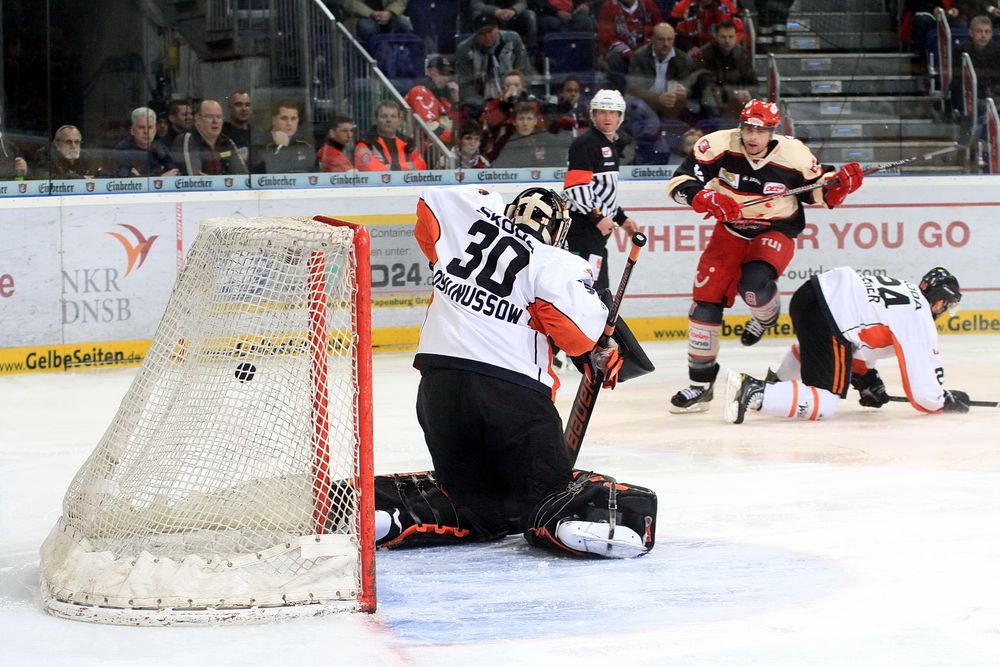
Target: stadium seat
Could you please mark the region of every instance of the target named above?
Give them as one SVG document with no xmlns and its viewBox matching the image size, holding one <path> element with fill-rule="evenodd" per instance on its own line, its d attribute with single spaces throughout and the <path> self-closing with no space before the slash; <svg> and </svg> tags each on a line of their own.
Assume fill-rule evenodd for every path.
<svg viewBox="0 0 1000 667">
<path fill-rule="evenodd" d="M 407 7 L 407 15 L 413 24 L 414 32 L 423 38 L 428 53 L 453 53 L 455 48 L 455 38 L 458 19 L 459 0 L 409 0 Z"/>
<path fill-rule="evenodd" d="M 407 87 L 415 80 L 424 76 L 426 48 L 423 38 L 418 35 L 410 33 L 385 33 L 373 35 L 370 44 L 370 51 L 378 66 L 388 79 L 394 82 L 405 81 Z"/>
<path fill-rule="evenodd" d="M 596 39 L 594 33 L 580 32 L 560 32 L 547 34 L 543 39 L 543 54 L 545 58 L 547 75 L 591 73 L 595 68 L 595 53 Z"/>
</svg>

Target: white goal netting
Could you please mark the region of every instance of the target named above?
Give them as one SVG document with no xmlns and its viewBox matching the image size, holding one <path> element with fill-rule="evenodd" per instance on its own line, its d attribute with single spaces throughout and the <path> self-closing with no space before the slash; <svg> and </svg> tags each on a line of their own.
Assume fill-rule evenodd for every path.
<svg viewBox="0 0 1000 667">
<path fill-rule="evenodd" d="M 43 594 L 50 612 L 102 622 L 152 623 L 252 619 L 283 612 L 316 613 L 337 607 L 374 609 L 373 569 L 361 501 L 370 499 L 370 345 L 367 300 L 359 297 L 359 273 L 367 281 L 367 242 L 362 272 L 358 270 L 355 229 L 307 219 L 271 218 L 247 220 L 212 219 L 203 223 L 142 366 L 105 435 L 72 482 L 63 501 L 63 515 L 42 547 Z"/>
</svg>

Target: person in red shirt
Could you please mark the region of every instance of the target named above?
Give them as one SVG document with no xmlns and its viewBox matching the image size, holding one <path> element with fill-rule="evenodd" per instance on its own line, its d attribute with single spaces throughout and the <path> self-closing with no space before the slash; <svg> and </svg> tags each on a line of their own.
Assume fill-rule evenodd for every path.
<svg viewBox="0 0 1000 667">
<path fill-rule="evenodd" d="M 624 77 L 628 69 L 629 60 L 635 51 L 650 40 L 654 26 L 662 22 L 662 15 L 653 0 L 606 0 L 601 7 L 597 22 L 597 51 L 605 70 L 609 75 L 613 88 L 624 89 Z"/>
<path fill-rule="evenodd" d="M 411 139 L 398 133 L 402 123 L 402 116 L 399 104 L 393 100 L 383 100 L 376 108 L 376 123 L 370 132 L 359 140 L 355 148 L 354 165 L 360 171 L 426 170 L 427 166 L 423 157 Z"/>
<path fill-rule="evenodd" d="M 353 119 L 347 116 L 340 115 L 335 117 L 328 130 L 326 141 L 317 152 L 317 161 L 322 172 L 346 172 L 355 168 L 350 157 L 353 149 L 355 126 Z"/>
<path fill-rule="evenodd" d="M 689 53 L 692 58 L 696 57 L 698 49 L 713 42 L 715 27 L 724 21 L 731 21 L 736 30 L 736 44 L 741 43 L 743 38 L 743 23 L 737 16 L 739 11 L 733 0 L 680 0 L 674 7 L 671 13 L 671 21 L 675 22 L 677 33 L 677 46 Z"/>
</svg>

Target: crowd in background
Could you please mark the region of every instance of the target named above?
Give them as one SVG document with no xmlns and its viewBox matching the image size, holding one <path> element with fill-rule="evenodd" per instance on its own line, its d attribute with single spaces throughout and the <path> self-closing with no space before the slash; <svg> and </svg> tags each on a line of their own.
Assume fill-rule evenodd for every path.
<svg viewBox="0 0 1000 667">
<path fill-rule="evenodd" d="M 472 0 L 473 15 L 456 29 L 465 28 L 452 53 L 430 55 L 422 80 L 394 82 L 409 107 L 450 151 L 459 168 L 562 166 L 571 140 L 589 128 L 588 97 L 600 88 L 615 88 L 625 96 L 628 111 L 620 132 L 627 138 L 623 164 L 665 164 L 678 162 L 704 133 L 736 125 L 741 106 L 761 93 L 740 17 L 751 12 L 758 32 L 757 52 L 784 52 L 790 0 L 533 0 Z M 348 171 L 420 170 L 444 167 L 443 161 L 428 164 L 427 138 L 401 133 L 407 110 L 393 98 L 378 102 L 372 119 L 335 115 L 323 134 L 314 134 L 303 115 L 303 100 L 283 99 L 255 111 L 250 91 L 236 89 L 224 99 L 175 99 L 159 112 L 144 106 L 129 111 L 129 131 L 112 150 L 90 150 L 78 127 L 68 124 L 55 130 L 51 144 L 25 156 L 0 136 L 0 179 L 72 178 Z M 926 58 L 927 33 L 934 27 L 931 11 L 941 6 L 955 28 L 968 28 L 970 36 L 957 52 L 969 52 L 977 71 L 981 101 L 1000 92 L 1000 46 L 991 37 L 1000 9 L 984 0 L 902 0 L 900 34 L 917 59 Z M 413 31 L 404 0 L 341 0 L 330 6 L 365 46 L 379 33 Z M 541 44 L 547 34 L 576 30 L 594 35 L 596 70 L 545 79 Z M 951 91 L 958 105 L 959 89 Z"/>
</svg>

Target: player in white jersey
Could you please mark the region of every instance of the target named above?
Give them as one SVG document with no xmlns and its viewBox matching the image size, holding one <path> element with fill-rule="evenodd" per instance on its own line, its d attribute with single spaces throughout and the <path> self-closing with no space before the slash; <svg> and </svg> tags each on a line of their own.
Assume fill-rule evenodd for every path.
<svg viewBox="0 0 1000 667">
<path fill-rule="evenodd" d="M 376 481 L 376 530 L 379 546 L 494 539 L 520 531 L 533 544 L 565 552 L 620 557 L 641 555 L 654 546 L 655 494 L 639 487 L 618 485 L 611 478 L 572 470 L 561 420 L 553 402 L 559 382 L 551 367 L 550 338 L 570 355 L 587 357 L 588 372 L 599 366 L 606 374 L 605 387 L 613 387 L 624 360 L 617 349 L 595 349 L 609 312 L 593 288 L 594 277 L 589 262 L 562 249 L 568 220 L 565 200 L 558 194 L 545 188 L 528 188 L 505 207 L 500 196 L 475 185 L 425 190 L 418 204 L 415 237 L 431 264 L 433 293 L 421 331 L 414 365 L 421 373 L 416 412 L 434 465 L 434 472 L 379 477 Z"/>
<path fill-rule="evenodd" d="M 789 418 L 816 420 L 834 416 L 839 399 L 846 397 L 849 384 L 859 390 L 861 406 L 879 408 L 890 400 L 874 364 L 879 358 L 897 357 L 907 399 L 920 412 L 968 412 L 970 399 L 965 392 L 942 390 L 943 370 L 938 351 L 938 334 L 933 320 L 957 306 L 962 296 L 957 278 L 940 266 L 926 273 L 918 285 L 886 276 L 864 276 L 845 266 L 813 276 L 794 293 L 789 310 L 798 339 L 775 374 L 769 373 L 769 383 L 732 370 L 727 381 L 725 416 L 729 422 L 742 423 L 748 409 Z"/>
</svg>

